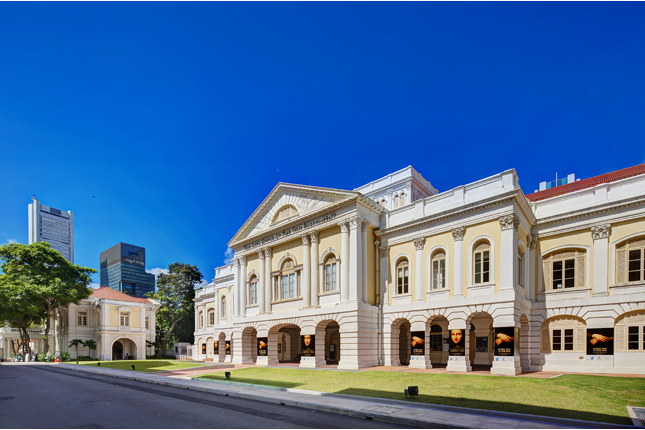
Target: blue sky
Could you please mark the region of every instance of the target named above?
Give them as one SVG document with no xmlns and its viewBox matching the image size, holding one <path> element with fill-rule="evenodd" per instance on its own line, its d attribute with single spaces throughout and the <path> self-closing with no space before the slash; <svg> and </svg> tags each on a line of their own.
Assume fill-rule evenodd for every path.
<svg viewBox="0 0 645 430">
<path fill-rule="evenodd" d="M 366 3 L 153 3 L 4 3 L 0 8 L 0 243 L 27 242 L 27 206 L 33 193 L 43 204 L 75 212 L 75 262 L 98 269 L 98 253 L 121 241 L 146 247 L 148 269 L 162 268 L 175 261 L 196 264 L 209 281 L 226 258 L 227 242 L 278 181 L 351 189 L 411 164 L 441 192 L 514 167 L 526 194 L 534 191 L 540 181 L 571 173 L 584 178 L 645 162 L 645 4 L 641 2 L 613 3 Z"/>
</svg>

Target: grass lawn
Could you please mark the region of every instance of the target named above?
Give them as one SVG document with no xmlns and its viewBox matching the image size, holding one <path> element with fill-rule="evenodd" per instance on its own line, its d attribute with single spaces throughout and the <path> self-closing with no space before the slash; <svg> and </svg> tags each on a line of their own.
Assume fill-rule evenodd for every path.
<svg viewBox="0 0 645 430">
<path fill-rule="evenodd" d="M 564 375 L 551 379 L 501 377 L 495 376 L 453 375 L 371 371 L 353 372 L 295 369 L 256 368 L 230 370 L 232 381 L 289 388 L 295 388 L 323 392 L 405 400 L 403 390 L 411 385 L 419 386 L 420 395 L 418 399 L 409 401 L 416 402 L 492 410 L 632 425 L 626 409 L 627 405 L 645 407 L 645 378 L 633 378 L 581 375 Z M 216 380 L 225 380 L 224 371 L 194 377 Z"/>
<path fill-rule="evenodd" d="M 107 361 L 101 361 L 101 367 L 106 368 L 126 370 L 132 370 L 130 366 L 135 365 L 136 371 L 147 372 L 156 372 L 192 368 L 206 365 L 201 363 L 181 362 L 175 360 L 153 359 L 149 359 L 147 360 L 129 360 Z M 87 362 L 79 362 L 79 365 L 91 366 L 96 367 L 98 362 L 94 361 L 89 361 Z M 72 361 L 67 364 L 76 364 Z"/>
</svg>

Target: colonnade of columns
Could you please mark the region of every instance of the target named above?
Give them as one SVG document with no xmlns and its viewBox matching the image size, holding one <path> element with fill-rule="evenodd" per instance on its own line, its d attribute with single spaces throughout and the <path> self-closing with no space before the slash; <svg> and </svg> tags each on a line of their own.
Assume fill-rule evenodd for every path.
<svg viewBox="0 0 645 430">
<path fill-rule="evenodd" d="M 370 221 L 364 217 L 356 216 L 351 218 L 337 222 L 341 229 L 340 272 L 340 280 L 339 285 L 341 298 L 341 302 L 358 301 L 367 302 L 367 228 Z M 300 307 L 314 307 L 319 305 L 320 279 L 319 233 L 314 231 L 302 235 L 303 257 L 301 276 L 301 293 L 302 303 Z M 265 247 L 257 251 L 259 259 L 258 287 L 258 310 L 259 314 L 272 312 L 272 302 L 281 298 L 274 296 L 273 286 L 279 285 L 278 275 L 272 275 L 272 248 Z M 245 316 L 248 303 L 247 256 L 243 255 L 234 259 L 235 269 L 234 275 L 233 308 L 234 317 Z"/>
</svg>

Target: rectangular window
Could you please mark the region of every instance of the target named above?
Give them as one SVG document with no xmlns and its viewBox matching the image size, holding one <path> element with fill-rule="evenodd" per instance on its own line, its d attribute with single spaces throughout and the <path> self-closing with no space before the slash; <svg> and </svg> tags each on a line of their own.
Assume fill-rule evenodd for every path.
<svg viewBox="0 0 645 430">
<path fill-rule="evenodd" d="M 628 327 L 628 349 L 631 350 L 639 350 L 640 339 L 639 338 L 639 331 L 640 327 L 636 326 L 631 326 L 633 327 Z M 645 326 L 644 329 L 645 331 Z"/>
<path fill-rule="evenodd" d="M 145 329 L 148 330 L 149 328 L 149 318 L 147 315 L 145 318 Z"/>
<path fill-rule="evenodd" d="M 209 325 L 213 326 L 215 323 L 215 312 L 210 312 L 209 315 Z"/>
<path fill-rule="evenodd" d="M 490 282 L 490 251 L 475 252 L 475 284 L 484 283 Z"/>
<path fill-rule="evenodd" d="M 565 329 L 564 332 L 564 342 L 565 350 L 573 350 L 574 340 L 574 330 L 572 329 Z"/>
<path fill-rule="evenodd" d="M 522 268 L 522 255 L 520 254 L 518 254 L 518 280 L 517 282 L 519 286 L 522 286 L 522 279 L 523 275 Z"/>
<path fill-rule="evenodd" d="M 288 298 L 288 275 L 283 275 L 281 281 L 281 289 L 282 297 L 280 298 L 284 299 Z"/>
<path fill-rule="evenodd" d="M 290 274 L 289 277 L 289 298 L 293 298 L 295 297 L 296 289 L 295 281 L 296 275 L 294 274 Z"/>
<path fill-rule="evenodd" d="M 253 304 L 257 304 L 257 282 L 252 282 L 251 285 L 250 303 Z"/>
<path fill-rule="evenodd" d="M 332 291 L 336 290 L 336 263 L 332 263 L 325 266 L 325 291 Z"/>
<path fill-rule="evenodd" d="M 575 259 L 569 259 L 561 261 L 553 261 L 553 289 L 571 288 L 575 288 Z"/>
<path fill-rule="evenodd" d="M 433 272 L 432 277 L 433 275 L 432 288 L 433 290 L 440 289 L 444 288 L 445 268 L 445 259 L 439 260 L 433 260 Z"/>
<path fill-rule="evenodd" d="M 642 270 L 642 249 L 638 249 L 629 251 L 628 274 L 628 281 L 631 282 L 641 281 L 642 279 L 641 274 Z"/>
<path fill-rule="evenodd" d="M 120 312 L 120 326 L 125 327 L 129 327 L 130 325 L 129 320 L 129 316 L 130 316 L 129 312 Z"/>
<path fill-rule="evenodd" d="M 562 343 L 561 330 L 553 330 L 553 337 L 552 335 L 553 343 L 552 348 L 554 351 L 558 351 L 562 350 Z"/>
<path fill-rule="evenodd" d="M 88 325 L 87 316 L 87 312 L 85 311 L 78 311 L 77 314 L 78 323 L 76 324 L 79 326 L 86 326 Z"/>
<path fill-rule="evenodd" d="M 409 289 L 408 282 L 409 276 L 408 271 L 408 267 L 402 267 L 398 269 L 398 294 L 407 294 Z"/>
</svg>

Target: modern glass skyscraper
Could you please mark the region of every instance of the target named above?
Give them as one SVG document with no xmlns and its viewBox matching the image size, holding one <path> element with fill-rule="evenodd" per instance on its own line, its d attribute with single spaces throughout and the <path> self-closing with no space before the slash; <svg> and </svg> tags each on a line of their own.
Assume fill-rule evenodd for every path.
<svg viewBox="0 0 645 430">
<path fill-rule="evenodd" d="M 55 249 L 60 252 L 69 262 L 74 263 L 74 216 L 72 211 L 63 211 L 41 204 L 34 195 L 32 198 L 33 203 L 29 205 L 29 244 L 42 241 L 47 242 Z"/>
<path fill-rule="evenodd" d="M 136 297 L 145 298 L 145 294 L 149 292 L 154 292 L 155 286 L 155 276 L 145 272 L 145 248 L 124 243 L 118 243 L 118 244 L 100 253 L 100 287 L 106 286 L 123 293 Z"/>
</svg>

